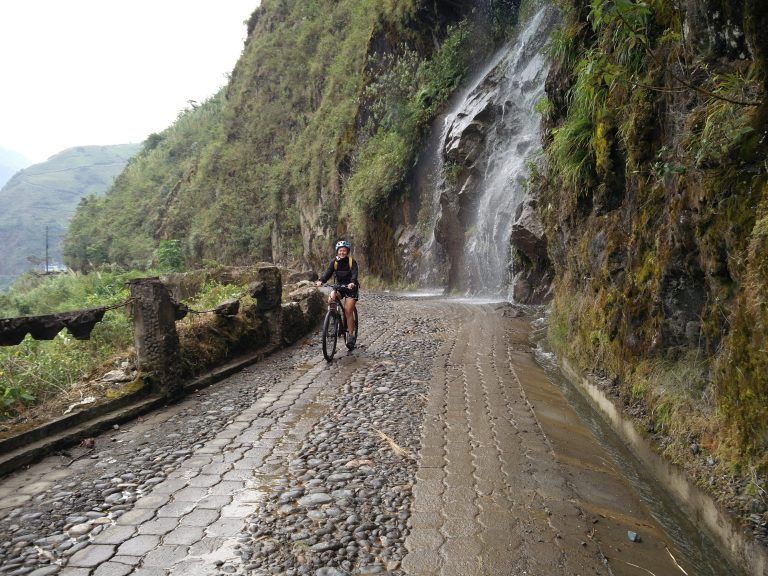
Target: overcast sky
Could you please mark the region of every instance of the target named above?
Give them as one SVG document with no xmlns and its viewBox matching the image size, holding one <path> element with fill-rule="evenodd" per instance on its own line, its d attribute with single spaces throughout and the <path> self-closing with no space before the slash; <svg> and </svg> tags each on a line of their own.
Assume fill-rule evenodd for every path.
<svg viewBox="0 0 768 576">
<path fill-rule="evenodd" d="M 153 132 L 158 132 L 169 126 L 190 99 L 201 101 L 212 95 L 224 84 L 242 50 L 246 34 L 245 22 L 260 0 L 134 0 L 118 2 L 107 0 L 0 0 L 0 146 L 24 154 L 31 162 L 39 162 L 70 146 L 140 142 Z"/>
</svg>

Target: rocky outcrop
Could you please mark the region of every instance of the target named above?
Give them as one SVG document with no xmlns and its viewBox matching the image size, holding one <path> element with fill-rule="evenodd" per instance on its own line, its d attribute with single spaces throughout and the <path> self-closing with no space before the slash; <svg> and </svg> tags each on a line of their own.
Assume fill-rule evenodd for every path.
<svg viewBox="0 0 768 576">
<path fill-rule="evenodd" d="M 512 251 L 512 257 L 516 264 L 512 288 L 513 299 L 517 302 L 526 303 L 541 303 L 547 300 L 551 294 L 552 269 L 547 252 L 547 242 L 544 226 L 537 212 L 537 202 L 532 196 L 519 205 L 513 226 L 511 231 L 510 240 Z"/>
<path fill-rule="evenodd" d="M 512 245 L 532 262 L 545 262 L 548 258 L 546 249 L 547 245 L 544 227 L 536 210 L 536 201 L 532 198 L 528 198 L 519 205 L 512 229 L 510 240 Z"/>
</svg>

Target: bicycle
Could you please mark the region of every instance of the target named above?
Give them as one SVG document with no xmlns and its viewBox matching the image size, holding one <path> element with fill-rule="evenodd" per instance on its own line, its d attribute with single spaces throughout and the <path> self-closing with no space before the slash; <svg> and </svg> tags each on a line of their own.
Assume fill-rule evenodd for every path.
<svg viewBox="0 0 768 576">
<path fill-rule="evenodd" d="M 340 336 L 343 336 L 347 347 L 350 351 L 355 347 L 347 342 L 347 322 L 342 303 L 339 298 L 336 296 L 328 302 L 328 310 L 323 322 L 322 343 L 323 355 L 329 363 L 332 359 L 336 351 L 337 341 Z M 354 337 L 357 338 L 359 325 L 357 308 L 354 311 L 355 324 Z M 344 285 L 332 285 L 326 284 L 325 286 L 331 287 L 334 295 L 338 295 L 338 289 Z"/>
</svg>

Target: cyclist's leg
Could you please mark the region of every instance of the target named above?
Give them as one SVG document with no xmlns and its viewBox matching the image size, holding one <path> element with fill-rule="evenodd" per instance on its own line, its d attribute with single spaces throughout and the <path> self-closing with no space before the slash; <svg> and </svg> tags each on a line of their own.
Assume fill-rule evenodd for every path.
<svg viewBox="0 0 768 576">
<path fill-rule="evenodd" d="M 354 311 L 356 304 L 356 300 L 351 297 L 347 297 L 344 301 L 344 305 L 345 313 L 347 321 L 347 328 L 349 334 L 355 334 L 355 320 Z"/>
</svg>

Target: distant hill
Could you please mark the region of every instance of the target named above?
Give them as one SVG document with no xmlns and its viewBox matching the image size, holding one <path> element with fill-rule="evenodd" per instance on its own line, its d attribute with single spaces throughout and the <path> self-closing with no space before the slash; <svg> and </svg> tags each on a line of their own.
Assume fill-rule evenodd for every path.
<svg viewBox="0 0 768 576">
<path fill-rule="evenodd" d="M 49 258 L 52 263 L 62 262 L 60 241 L 81 198 L 88 195 L 101 195 L 106 191 L 131 158 L 141 147 L 136 144 L 108 146 L 84 146 L 67 149 L 53 156 L 45 162 L 33 165 L 16 173 L 0 190 L 0 289 L 7 288 L 16 276 L 34 266 L 27 260 L 29 256 L 41 258 L 45 257 L 45 227 L 49 226 Z"/>
<path fill-rule="evenodd" d="M 0 187 L 4 186 L 5 184 L 17 171 L 30 165 L 30 161 L 20 154 L 14 151 L 0 147 Z"/>
</svg>

